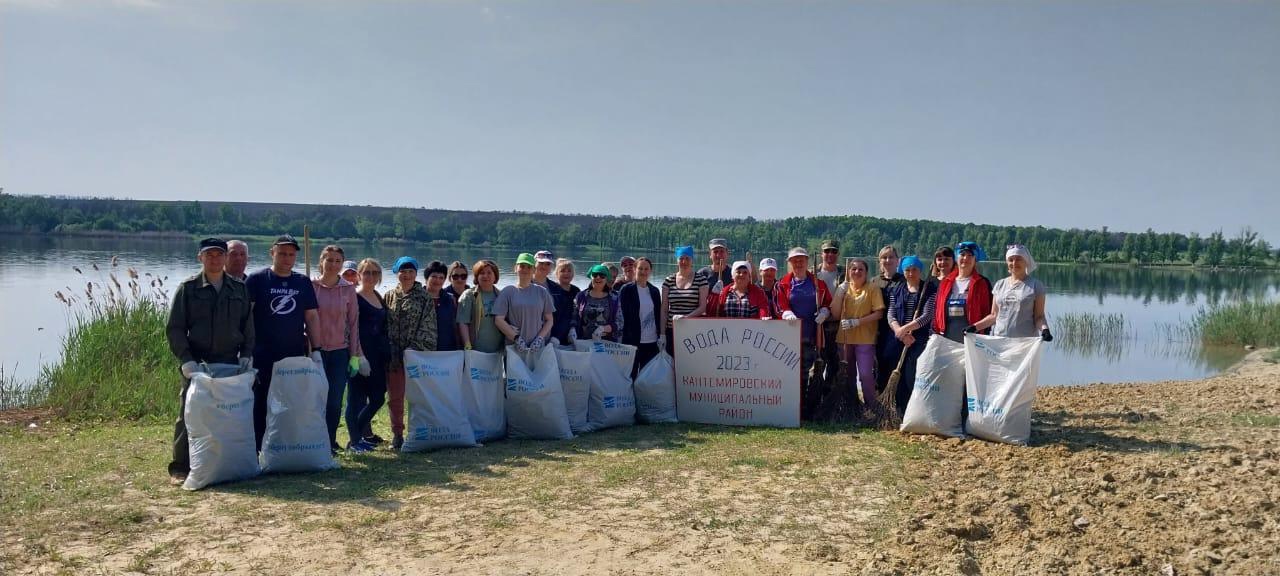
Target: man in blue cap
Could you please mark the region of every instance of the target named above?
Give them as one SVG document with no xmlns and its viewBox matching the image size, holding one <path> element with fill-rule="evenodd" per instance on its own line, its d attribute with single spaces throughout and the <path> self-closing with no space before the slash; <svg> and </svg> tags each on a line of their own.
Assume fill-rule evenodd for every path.
<svg viewBox="0 0 1280 576">
<path fill-rule="evenodd" d="M 239 364 L 242 371 L 252 367 L 251 353 L 255 346 L 255 332 L 251 314 L 251 305 L 246 286 L 224 272 L 228 243 L 218 238 L 208 238 L 201 241 L 198 256 L 203 271 L 182 281 L 176 288 L 166 327 L 166 335 L 171 351 L 181 362 L 180 369 L 183 377 L 182 404 L 174 429 L 171 460 L 168 469 L 172 482 L 181 484 L 189 472 L 189 444 L 183 414 L 187 389 L 194 374 L 208 371 L 207 364 Z"/>
<path fill-rule="evenodd" d="M 254 412 L 255 435 L 259 451 L 265 430 L 268 394 L 275 362 L 284 358 L 307 355 L 309 334 L 305 327 L 319 324 L 318 305 L 312 282 L 304 275 L 293 271 L 300 246 L 294 237 L 286 234 L 278 237 L 269 251 L 273 264 L 249 275 L 246 284 L 253 308 L 256 343 L 253 355 L 254 365 L 258 372 L 254 390 L 255 399 Z"/>
</svg>

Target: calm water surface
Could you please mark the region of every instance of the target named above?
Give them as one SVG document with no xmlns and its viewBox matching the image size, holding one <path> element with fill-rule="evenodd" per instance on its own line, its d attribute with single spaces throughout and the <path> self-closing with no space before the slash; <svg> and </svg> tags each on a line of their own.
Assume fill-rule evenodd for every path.
<svg viewBox="0 0 1280 576">
<path fill-rule="evenodd" d="M 1280 277 L 1273 273 L 1218 272 L 1045 265 L 1035 273 L 1050 289 L 1047 308 L 1053 326 L 1055 316 L 1072 313 L 1124 314 L 1127 336 L 1101 345 L 1085 345 L 1060 337 L 1047 347 L 1040 379 L 1045 385 L 1197 378 L 1212 375 L 1240 359 L 1242 351 L 1207 348 L 1193 342 L 1181 342 L 1161 328 L 1193 317 L 1201 306 L 1247 298 L 1276 298 Z M 54 297 L 56 291 L 82 294 L 88 281 L 107 282 L 112 256 L 118 257 L 117 277 L 126 283 L 126 267 L 164 279 L 167 287 L 198 271 L 195 242 L 0 236 L 0 343 L 0 367 L 23 378 L 35 377 L 41 364 L 57 361 L 68 318 L 68 308 Z M 496 259 L 505 273 L 498 283 L 503 286 L 514 280 L 509 272 L 516 253 L 509 250 L 366 247 L 362 245 L 345 245 L 349 258 L 376 257 L 386 265 L 408 251 L 424 265 L 431 260 L 472 262 L 485 257 Z M 592 262 L 619 260 L 621 253 L 582 251 L 560 254 L 578 261 L 576 285 L 586 286 L 583 274 Z M 250 242 L 250 270 L 268 265 L 267 244 Z M 655 277 L 669 274 L 675 267 L 667 256 L 650 255 L 656 262 Z M 1008 274 L 1001 263 L 984 263 L 981 270 L 993 281 Z M 782 260 L 784 254 L 751 254 L 755 260 L 769 255 Z M 383 274 L 387 287 L 394 283 L 394 275 Z"/>
</svg>

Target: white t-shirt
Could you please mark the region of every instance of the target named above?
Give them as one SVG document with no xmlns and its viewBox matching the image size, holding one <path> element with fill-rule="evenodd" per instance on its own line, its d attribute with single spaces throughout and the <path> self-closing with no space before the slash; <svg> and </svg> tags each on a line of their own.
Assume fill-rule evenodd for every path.
<svg viewBox="0 0 1280 576">
<path fill-rule="evenodd" d="M 651 343 L 656 342 L 658 338 L 656 322 L 655 306 L 648 288 L 648 283 L 642 286 L 637 285 L 637 291 L 639 303 L 640 333 L 640 343 Z"/>
</svg>

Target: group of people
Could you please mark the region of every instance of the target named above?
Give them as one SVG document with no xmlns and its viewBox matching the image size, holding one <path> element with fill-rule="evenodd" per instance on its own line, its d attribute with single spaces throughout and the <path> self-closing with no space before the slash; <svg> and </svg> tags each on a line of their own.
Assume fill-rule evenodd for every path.
<svg viewBox="0 0 1280 576">
<path fill-rule="evenodd" d="M 372 418 L 387 403 L 395 450 L 403 444 L 405 381 L 402 359 L 404 350 L 500 352 L 508 344 L 523 352 L 585 339 L 617 341 L 638 348 L 632 376 L 661 350 L 672 353 L 674 324 L 686 318 L 717 317 L 800 320 L 802 339 L 802 418 L 812 418 L 820 394 L 809 389 L 808 368 L 820 356 L 832 367 L 845 362 L 849 380 L 835 385 L 860 388 L 868 410 L 883 411 L 876 399 L 889 381 L 889 374 L 901 364 L 896 409 L 903 410 L 914 384 L 915 364 L 930 336 L 961 340 L 966 331 L 1052 339 L 1045 319 L 1045 286 L 1030 275 L 1037 265 L 1024 245 L 1009 246 L 1005 256 L 1009 276 L 992 283 L 976 270 L 985 253 L 975 242 L 939 247 L 927 274 L 917 256 L 900 257 L 892 245 L 880 249 L 876 275 L 862 258 L 841 259 L 839 242 L 826 239 L 812 268 L 806 248 L 791 248 L 781 279 L 776 259 L 730 261 L 730 248 L 724 238 L 709 241 L 710 265 L 694 269 L 695 251 L 690 245 L 674 250 L 676 270 L 654 285 L 649 257 L 624 257 L 616 264 L 597 263 L 588 269 L 585 289 L 574 285 L 575 263 L 545 250 L 517 255 L 513 283 L 498 290 L 499 266 L 486 258 L 473 264 L 432 262 L 423 267 L 414 257 L 402 256 L 390 266 L 396 285 L 380 294 L 384 268 L 376 259 L 349 260 L 341 246 L 327 245 L 320 251 L 318 276 L 312 279 L 294 271 L 300 244 L 287 234 L 272 243 L 269 267 L 247 274 L 248 248 L 244 242 L 208 238 L 199 243 L 201 271 L 177 285 L 166 332 L 186 383 L 207 364 L 232 364 L 256 369 L 254 423 L 259 450 L 264 433 L 273 364 L 283 358 L 308 355 L 323 367 L 329 386 L 326 421 L 331 449 L 338 453 L 337 432 L 345 393 L 349 453 L 365 453 L 386 442 L 371 429 Z M 181 412 L 175 427 L 170 476 L 180 482 L 189 470 L 188 440 Z"/>
</svg>

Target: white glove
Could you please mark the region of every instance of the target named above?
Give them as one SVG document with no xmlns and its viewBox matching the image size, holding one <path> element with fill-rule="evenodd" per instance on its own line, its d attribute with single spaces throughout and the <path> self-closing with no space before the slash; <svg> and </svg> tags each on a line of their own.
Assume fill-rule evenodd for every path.
<svg viewBox="0 0 1280 576">
<path fill-rule="evenodd" d="M 567 335 L 567 345 L 572 346 L 576 341 L 576 335 L 574 331 L 570 331 Z"/>
<path fill-rule="evenodd" d="M 840 328 L 843 330 L 851 329 L 855 328 L 860 325 L 860 319 L 856 318 L 852 318 L 850 319 L 845 319 L 841 320 L 840 324 Z"/>
<path fill-rule="evenodd" d="M 558 338 L 556 337 L 551 337 L 549 340 L 549 344 L 553 347 L 559 347 L 561 344 Z M 570 334 L 572 333 L 571 331 Z"/>
<path fill-rule="evenodd" d="M 826 308 L 820 309 L 815 318 L 815 322 L 819 324 L 824 323 L 828 319 L 830 315 L 830 311 Z"/>
<path fill-rule="evenodd" d="M 604 333 L 604 326 L 599 326 L 592 332 L 592 337 L 593 341 L 600 341 Z"/>
<path fill-rule="evenodd" d="M 763 320 L 771 320 L 772 318 L 772 316 L 766 316 L 759 319 Z"/>
<path fill-rule="evenodd" d="M 188 361 L 181 365 L 180 369 L 183 376 L 188 379 L 192 378 L 195 373 L 202 372 L 196 362 L 192 361 Z"/>
<path fill-rule="evenodd" d="M 665 335 L 658 336 L 657 345 L 659 349 L 665 351 L 666 345 L 666 339 Z"/>
<path fill-rule="evenodd" d="M 371 372 L 371 366 L 366 357 L 362 356 L 359 359 L 359 365 L 358 374 L 366 377 L 370 376 Z"/>
<path fill-rule="evenodd" d="M 245 373 L 252 369 L 253 365 L 253 361 L 252 357 L 248 356 L 241 356 L 239 360 L 239 368 L 241 373 Z"/>
<path fill-rule="evenodd" d="M 788 310 L 782 313 L 782 320 L 796 320 L 797 316 L 793 312 Z"/>
<path fill-rule="evenodd" d="M 323 364 L 323 357 L 321 351 L 316 350 L 312 352 L 311 357 L 312 361 L 319 364 Z"/>
<path fill-rule="evenodd" d="M 539 336 L 534 339 L 532 343 L 528 346 L 529 350 L 535 352 L 539 352 L 543 347 L 545 343 L 543 338 Z"/>
<path fill-rule="evenodd" d="M 529 351 L 529 348 L 522 339 L 516 337 L 514 344 L 517 353 L 523 354 Z"/>
</svg>

